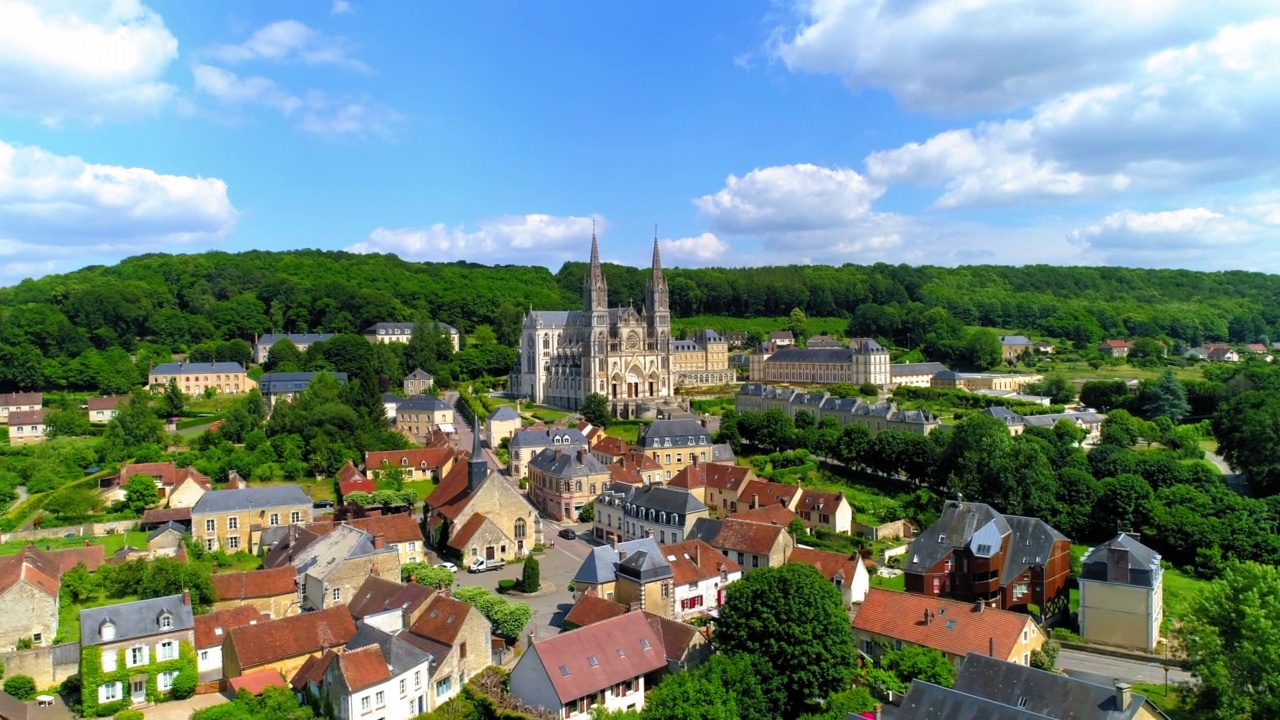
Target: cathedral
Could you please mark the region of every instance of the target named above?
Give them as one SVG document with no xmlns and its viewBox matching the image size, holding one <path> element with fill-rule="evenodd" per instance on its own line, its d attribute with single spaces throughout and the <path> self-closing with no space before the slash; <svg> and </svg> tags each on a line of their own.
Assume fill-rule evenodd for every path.
<svg viewBox="0 0 1280 720">
<path fill-rule="evenodd" d="M 674 393 L 677 375 L 673 359 L 674 346 L 667 284 L 662 271 L 658 242 L 654 243 L 652 265 L 643 308 L 625 307 L 609 308 L 606 283 L 599 259 L 597 240 L 593 234 L 589 272 L 584 280 L 584 310 L 575 311 L 529 311 L 524 320 L 517 366 L 511 376 L 511 391 L 518 396 L 536 403 L 578 410 L 589 393 L 596 392 L 609 398 L 614 415 L 625 418 L 645 416 L 681 406 Z"/>
</svg>

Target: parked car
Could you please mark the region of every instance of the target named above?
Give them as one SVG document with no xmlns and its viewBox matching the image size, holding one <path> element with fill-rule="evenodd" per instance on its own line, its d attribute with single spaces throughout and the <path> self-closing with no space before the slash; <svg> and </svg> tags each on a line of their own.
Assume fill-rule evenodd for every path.
<svg viewBox="0 0 1280 720">
<path fill-rule="evenodd" d="M 446 569 L 453 573 L 455 573 L 459 570 L 455 563 L 445 561 L 436 564 L 432 567 Z"/>
<path fill-rule="evenodd" d="M 477 558 L 468 566 L 468 571 L 472 573 L 478 573 L 500 569 L 506 565 L 505 560 L 499 559 L 488 560 L 484 558 Z"/>
<path fill-rule="evenodd" d="M 569 540 L 576 540 L 576 531 L 571 528 L 565 528 L 560 530 L 558 534 L 561 538 Z"/>
<path fill-rule="evenodd" d="M 70 539 L 76 537 L 76 533 L 72 532 L 71 532 L 64 534 L 64 538 Z"/>
<path fill-rule="evenodd" d="M 319 500 L 313 503 L 313 508 L 320 509 L 326 509 L 335 507 L 335 503 L 330 500 Z"/>
</svg>

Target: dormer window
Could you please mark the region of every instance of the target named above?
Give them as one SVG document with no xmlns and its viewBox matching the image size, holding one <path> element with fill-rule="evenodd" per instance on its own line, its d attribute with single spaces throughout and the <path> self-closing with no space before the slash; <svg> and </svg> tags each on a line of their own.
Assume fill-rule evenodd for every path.
<svg viewBox="0 0 1280 720">
<path fill-rule="evenodd" d="M 102 641 L 110 641 L 115 639 L 116 635 L 116 629 L 114 624 L 111 621 L 107 620 L 100 625 L 100 637 Z"/>
<path fill-rule="evenodd" d="M 166 612 L 159 616 L 159 625 L 161 629 L 171 629 L 173 625 L 172 620 L 172 615 Z"/>
</svg>

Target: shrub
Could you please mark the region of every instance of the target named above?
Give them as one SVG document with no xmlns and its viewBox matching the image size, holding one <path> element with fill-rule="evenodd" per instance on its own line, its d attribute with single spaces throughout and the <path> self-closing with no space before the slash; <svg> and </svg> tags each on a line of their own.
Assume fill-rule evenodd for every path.
<svg viewBox="0 0 1280 720">
<path fill-rule="evenodd" d="M 188 698 L 195 694 L 197 683 L 197 675 L 189 670 L 182 670 L 174 679 L 170 691 L 171 698 L 180 700 Z"/>
<path fill-rule="evenodd" d="M 520 584 L 524 593 L 532 593 L 537 592 L 540 587 L 540 563 L 536 557 L 529 557 L 524 564 Z"/>
<path fill-rule="evenodd" d="M 18 640 L 16 646 L 16 650 L 22 650 L 31 649 L 33 646 L 33 641 L 31 637 L 23 637 Z"/>
<path fill-rule="evenodd" d="M 545 547 L 541 544 L 536 544 L 532 549 L 532 553 L 537 554 L 541 554 L 545 552 Z"/>
<path fill-rule="evenodd" d="M 33 699 L 37 693 L 36 686 L 33 678 L 25 675 L 15 675 L 5 680 L 3 686 L 4 691 L 8 694 L 20 700 L 25 701 Z"/>
<path fill-rule="evenodd" d="M 505 593 L 515 589 L 517 582 L 513 579 L 503 579 L 498 582 L 498 588 L 499 592 Z"/>
<path fill-rule="evenodd" d="M 139 710 L 121 710 L 114 716 L 116 720 L 144 720 L 144 713 Z"/>
</svg>

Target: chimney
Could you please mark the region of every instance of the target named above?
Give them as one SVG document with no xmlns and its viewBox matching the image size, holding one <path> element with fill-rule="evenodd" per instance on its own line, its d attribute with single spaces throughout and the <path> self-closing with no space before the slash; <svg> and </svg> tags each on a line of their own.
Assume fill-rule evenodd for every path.
<svg viewBox="0 0 1280 720">
<path fill-rule="evenodd" d="M 995 645 L 993 637 L 989 637 L 989 656 L 995 658 Z"/>
<path fill-rule="evenodd" d="M 705 416 L 701 418 L 701 424 L 703 428 L 707 428 L 708 426 L 708 420 L 706 416 Z"/>
<path fill-rule="evenodd" d="M 579 448 L 577 451 L 577 462 L 580 464 L 585 464 L 586 450 Z"/>
<path fill-rule="evenodd" d="M 693 560 L 695 565 L 700 565 L 700 548 L 698 543 L 694 543 L 693 550 Z"/>
<path fill-rule="evenodd" d="M 562 448 L 558 447 L 557 447 L 555 451 L 555 456 L 558 460 L 562 455 Z"/>
<path fill-rule="evenodd" d="M 756 509 L 758 506 L 758 494 L 753 493 L 751 497 L 750 509 Z"/>
<path fill-rule="evenodd" d="M 699 463 L 698 458 L 696 454 L 691 454 L 692 456 L 692 465 L 696 467 Z"/>
<path fill-rule="evenodd" d="M 373 536 L 373 543 L 375 549 L 383 549 L 385 545 L 384 540 L 384 535 L 381 533 L 375 533 Z"/>
<path fill-rule="evenodd" d="M 184 606 L 191 606 L 190 598 L 190 594 L 188 589 L 184 589 L 182 595 L 182 601 Z"/>
<path fill-rule="evenodd" d="M 984 611 L 985 603 L 981 600 L 976 600 L 974 606 L 974 611 L 980 614 Z"/>
<path fill-rule="evenodd" d="M 616 551 L 617 549 L 618 540 L 616 535 L 611 537 L 610 544 L 612 548 Z"/>
<path fill-rule="evenodd" d="M 1132 694 L 1131 691 L 1132 689 L 1130 684 L 1122 682 L 1115 683 L 1115 702 L 1118 710 L 1122 712 L 1126 711 L 1130 708 Z"/>
<path fill-rule="evenodd" d="M 531 630 L 528 634 L 528 642 L 531 647 L 535 643 L 537 638 L 536 634 L 536 630 Z"/>
<path fill-rule="evenodd" d="M 924 624 L 928 627 L 931 623 L 931 612 L 926 608 L 923 613 L 924 619 Z"/>
</svg>

